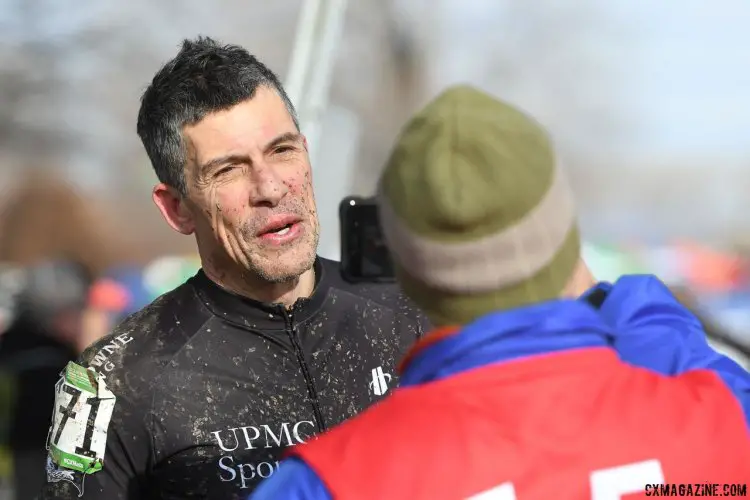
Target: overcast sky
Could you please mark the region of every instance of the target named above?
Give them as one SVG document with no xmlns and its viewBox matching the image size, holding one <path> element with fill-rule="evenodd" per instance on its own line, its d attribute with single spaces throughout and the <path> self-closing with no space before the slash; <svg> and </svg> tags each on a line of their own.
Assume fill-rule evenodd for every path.
<svg viewBox="0 0 750 500">
<path fill-rule="evenodd" d="M 648 1 L 644 0 L 608 0 L 607 5 L 617 8 L 619 13 L 636 21 L 642 29 L 638 40 L 623 44 L 622 56 L 636 61 L 636 70 L 629 80 L 628 102 L 637 107 L 642 114 L 641 126 L 646 133 L 640 135 L 638 146 L 645 152 L 694 152 L 702 154 L 728 154 L 747 155 L 750 151 L 750 2 L 742 0 L 716 0 L 712 2 L 693 0 Z"/>
<path fill-rule="evenodd" d="M 622 135 L 620 142 L 605 145 L 638 158 L 666 157 L 683 155 L 745 157 L 750 154 L 750 2 L 743 0 L 659 0 L 608 0 L 604 2 L 578 0 L 577 4 L 587 4 L 599 11 L 586 30 L 587 57 L 600 67 L 583 74 L 565 74 L 564 67 L 558 67 L 559 77 L 575 79 L 592 101 L 609 109 L 611 113 L 626 116 L 630 133 Z M 447 81 L 466 78 L 467 73 L 482 74 L 481 53 L 492 54 L 503 50 L 498 42 L 488 48 L 485 38 L 494 32 L 497 40 L 502 40 L 503 30 L 516 28 L 502 26 L 503 12 L 509 3 L 493 0 L 441 0 L 445 12 L 440 18 L 452 35 L 443 42 L 440 53 L 450 61 L 443 60 L 437 79 Z M 531 73 L 522 92 L 515 93 L 521 101 L 535 101 L 530 94 L 534 78 Z M 555 84 L 544 82 L 536 94 L 555 93 Z M 545 14 L 534 14 L 529 21 L 538 24 Z M 524 46 L 509 49 L 520 54 Z M 533 69 L 534 61 L 526 61 L 526 65 Z M 574 8 L 572 0 L 563 8 Z M 557 14 L 553 12 L 546 16 L 553 19 Z M 571 37 L 579 31 L 571 30 Z"/>
<path fill-rule="evenodd" d="M 746 0 L 493 0 L 391 0 L 405 6 L 406 23 L 422 42 L 420 51 L 430 56 L 428 94 L 456 81 L 473 82 L 528 109 L 580 154 L 619 159 L 633 168 L 658 168 L 659 163 L 692 166 L 702 167 L 738 163 L 750 170 L 750 3 Z M 65 129 L 78 140 L 65 165 L 92 186 L 120 185 L 111 178 L 110 159 L 134 158 L 147 185 L 153 179 L 132 127 L 138 95 L 158 65 L 173 54 L 180 39 L 204 32 L 249 47 L 284 77 L 301 0 L 215 0 L 163 0 L 159 2 L 104 0 L 70 3 L 53 0 L 0 0 L 0 52 L 6 67 L 15 67 L 13 42 L 43 39 L 56 41 L 93 26 L 109 37 L 101 51 L 98 43 L 83 43 L 57 58 L 58 77 L 67 81 L 43 100 L 35 98 L 24 106 L 51 110 L 52 126 Z M 701 185 L 702 212 L 708 226 L 716 220 L 745 219 L 750 200 L 742 186 L 730 179 L 727 185 Z M 372 85 L 378 85 L 377 71 L 366 72 L 368 58 L 341 57 L 334 79 L 341 82 L 344 73 L 359 70 Z M 358 31 L 349 30 L 341 44 L 379 46 Z M 624 212 L 640 227 L 644 216 L 629 208 Z M 627 221 L 613 223 L 610 214 L 603 225 L 628 229 Z M 20 19 L 21 6 L 35 5 L 37 11 Z M 350 27 L 367 21 L 360 8 L 358 19 L 348 18 Z M 378 123 L 362 123 L 365 135 Z M 353 2 L 383 2 L 387 0 L 349 0 Z M 616 130 L 605 130 L 611 118 Z M 340 145 L 330 147 L 337 156 Z"/>
<path fill-rule="evenodd" d="M 599 11 L 585 36 L 588 57 L 601 67 L 580 75 L 567 75 L 587 90 L 592 101 L 602 98 L 611 112 L 625 116 L 631 132 L 622 136 L 622 143 L 608 146 L 640 156 L 683 154 L 743 156 L 750 153 L 749 127 L 750 115 L 750 3 L 746 0 L 606 0 L 569 0 L 564 7 L 555 1 L 527 0 L 529 6 L 536 5 L 548 14 L 529 15 L 529 23 L 548 22 L 579 3 Z M 445 37 L 440 44 L 439 61 L 441 72 L 436 72 L 436 87 L 458 78 L 482 77 L 483 63 L 499 52 L 521 53 L 524 46 L 508 47 L 502 31 L 516 28 L 502 25 L 510 0 L 395 0 L 419 6 L 416 12 L 424 30 L 438 31 L 433 24 L 436 17 L 444 23 Z M 131 24 L 136 30 L 139 18 L 154 26 L 169 10 L 140 15 L 118 2 L 89 2 L 76 8 L 46 0 L 0 0 L 0 42 L 26 39 L 38 35 L 57 38 L 108 18 L 113 25 Z M 224 25 L 237 27 L 237 13 L 231 13 L 223 25 L 220 20 L 225 10 L 199 13 L 204 23 L 180 22 L 192 30 L 204 25 L 211 32 Z M 248 25 L 256 32 L 265 10 L 268 18 L 279 19 L 281 4 L 269 10 L 261 0 L 248 3 Z M 33 29 L 18 23 L 19 7 L 32 1 L 39 7 Z M 532 101 L 546 92 L 543 84 L 538 89 L 526 83 L 518 99 Z M 189 13 L 173 12 L 176 17 L 195 18 Z M 301 2 L 285 2 L 286 7 L 293 10 Z M 552 68 L 565 77 L 564 66 Z M 533 64 L 526 64 L 532 78 L 535 70 Z M 173 33 L 176 39 L 194 33 Z M 202 2 L 188 2 L 188 6 L 198 8 Z M 248 34 L 248 40 L 268 37 Z M 144 8 L 144 2 L 136 2 L 134 8 Z M 286 27 L 292 29 L 294 22 L 287 22 Z"/>
</svg>

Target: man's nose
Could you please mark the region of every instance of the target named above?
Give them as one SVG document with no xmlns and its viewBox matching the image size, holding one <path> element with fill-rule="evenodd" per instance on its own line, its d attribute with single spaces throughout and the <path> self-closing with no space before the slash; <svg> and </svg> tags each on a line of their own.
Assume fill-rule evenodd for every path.
<svg viewBox="0 0 750 500">
<path fill-rule="evenodd" d="M 250 203 L 255 206 L 277 206 L 288 192 L 288 188 L 281 178 L 279 177 L 274 168 L 264 163 L 265 164 L 256 164 L 252 170 L 252 186 Z"/>
</svg>

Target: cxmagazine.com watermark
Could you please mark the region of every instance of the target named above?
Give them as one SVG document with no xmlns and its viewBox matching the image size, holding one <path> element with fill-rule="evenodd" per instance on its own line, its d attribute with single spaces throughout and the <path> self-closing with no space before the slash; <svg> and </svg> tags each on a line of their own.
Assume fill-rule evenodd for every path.
<svg viewBox="0 0 750 500">
<path fill-rule="evenodd" d="M 668 483 L 666 484 L 650 484 L 645 486 L 645 495 L 651 497 L 678 497 L 693 496 L 716 497 L 747 497 L 747 484 L 733 483 Z"/>
</svg>

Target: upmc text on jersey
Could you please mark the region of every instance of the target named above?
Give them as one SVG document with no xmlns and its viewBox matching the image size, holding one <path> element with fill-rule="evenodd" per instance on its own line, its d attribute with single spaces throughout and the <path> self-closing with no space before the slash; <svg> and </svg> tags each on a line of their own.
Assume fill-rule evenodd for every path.
<svg viewBox="0 0 750 500">
<path fill-rule="evenodd" d="M 709 483 L 682 483 L 680 484 L 668 483 L 666 484 L 650 484 L 645 486 L 645 494 L 650 497 L 663 496 L 667 497 L 678 496 L 696 496 L 719 497 L 742 497 L 747 496 L 747 484 L 731 484 Z"/>
<path fill-rule="evenodd" d="M 248 426 L 238 427 L 212 432 L 219 446 L 224 452 L 231 453 L 240 449 L 246 450 L 269 449 L 276 447 L 288 447 L 304 443 L 315 432 L 315 423 L 311 421 L 300 421 L 295 423 L 284 422 L 272 429 L 270 425 Z M 278 461 L 269 462 L 265 461 L 254 463 L 235 463 L 235 457 L 227 453 L 218 460 L 218 467 L 223 471 L 219 474 L 221 481 L 226 482 L 236 481 L 239 477 L 241 490 L 250 487 L 250 481 L 258 477 L 265 479 L 269 477 L 277 470 L 279 465 Z"/>
</svg>

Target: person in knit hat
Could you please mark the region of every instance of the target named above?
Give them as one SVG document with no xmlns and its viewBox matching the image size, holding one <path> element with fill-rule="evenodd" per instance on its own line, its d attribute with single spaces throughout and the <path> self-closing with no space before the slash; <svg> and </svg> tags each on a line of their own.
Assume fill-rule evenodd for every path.
<svg viewBox="0 0 750 500">
<path fill-rule="evenodd" d="M 557 298 L 564 292 L 577 296 L 595 283 L 580 257 L 581 245 L 572 193 L 551 144 L 542 128 L 518 110 L 483 93 L 460 87 L 443 94 L 407 125 L 379 184 L 378 199 L 382 229 L 392 255 L 400 284 L 437 325 L 461 325 L 489 312 Z"/>
<path fill-rule="evenodd" d="M 572 195 L 557 155 L 543 128 L 517 109 L 471 87 L 458 86 L 445 91 L 407 124 L 380 179 L 377 196 L 381 226 L 401 285 L 437 328 L 417 343 L 402 364 L 401 386 L 377 405 L 310 442 L 292 449 L 291 456 L 254 494 L 251 500 L 378 500 L 473 500 L 602 499 L 659 490 L 661 483 L 745 483 L 750 474 L 749 374 L 707 346 L 701 325 L 654 276 L 626 276 L 613 284 L 595 284 L 580 256 L 581 245 Z"/>
</svg>

